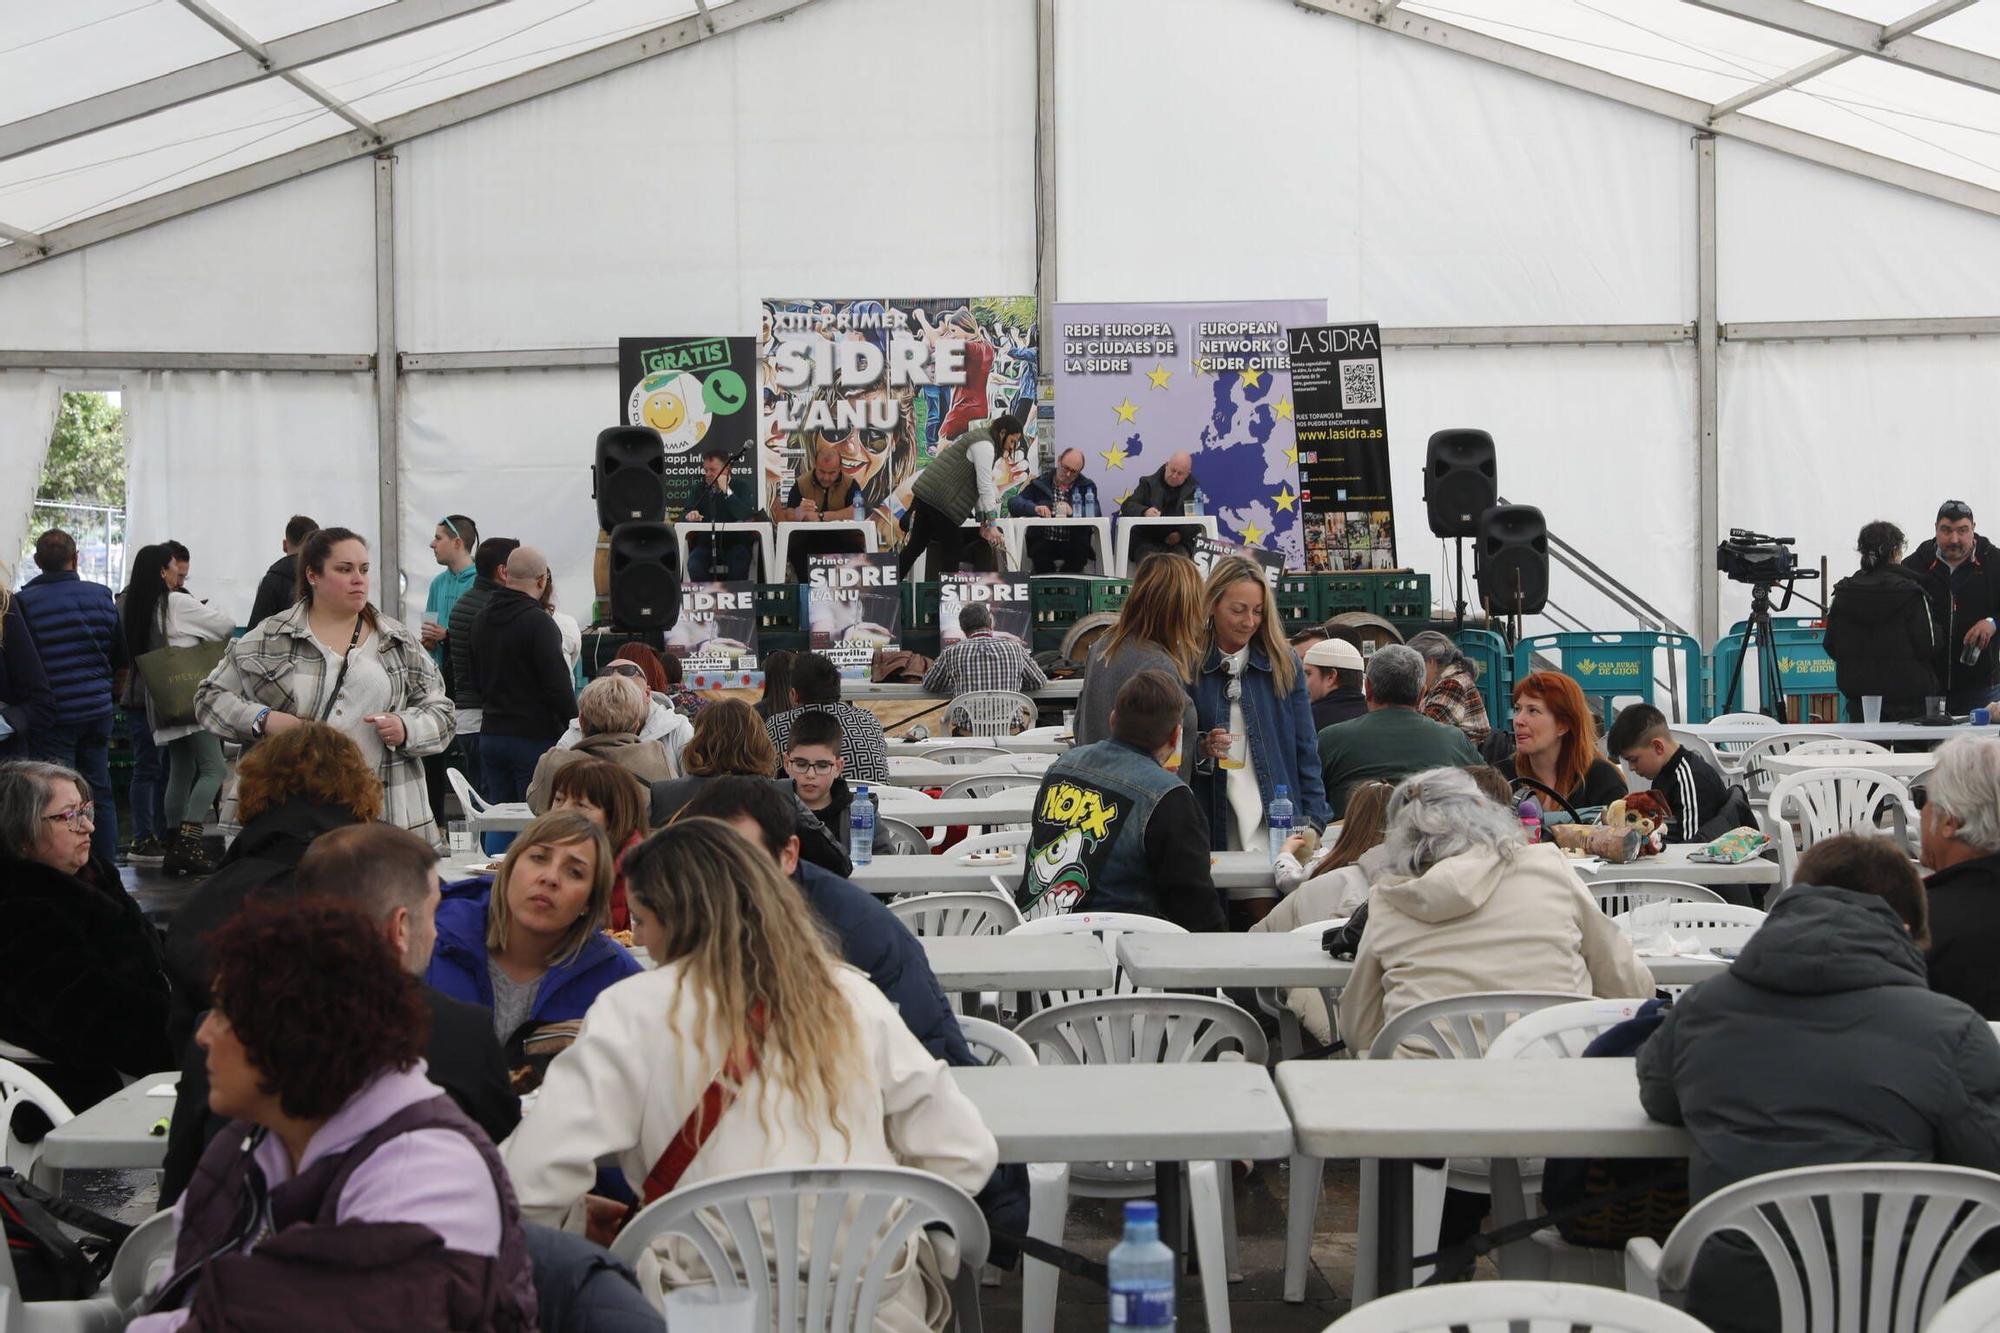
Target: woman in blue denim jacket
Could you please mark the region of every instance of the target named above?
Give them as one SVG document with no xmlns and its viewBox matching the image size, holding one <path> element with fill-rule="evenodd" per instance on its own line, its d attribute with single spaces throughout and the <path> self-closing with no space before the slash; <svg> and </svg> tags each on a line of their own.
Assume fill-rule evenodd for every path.
<svg viewBox="0 0 2000 1333">
<path fill-rule="evenodd" d="M 1309 701 L 1299 660 L 1284 639 L 1275 598 L 1260 566 L 1243 556 L 1217 561 L 1206 583 L 1210 644 L 1192 689 L 1201 736 L 1200 759 L 1191 785 L 1210 816 L 1212 848 L 1268 851 L 1267 810 L 1279 784 L 1286 786 L 1297 826 L 1324 827 L 1329 818 Z M 1229 736 L 1234 733 L 1247 737 L 1241 766 L 1229 767 Z"/>
</svg>

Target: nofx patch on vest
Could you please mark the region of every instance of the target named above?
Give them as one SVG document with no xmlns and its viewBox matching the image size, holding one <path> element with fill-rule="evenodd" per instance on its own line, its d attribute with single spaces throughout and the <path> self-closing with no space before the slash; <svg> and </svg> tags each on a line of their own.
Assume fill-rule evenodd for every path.
<svg viewBox="0 0 2000 1333">
<path fill-rule="evenodd" d="M 1136 803 L 1129 793 L 1100 780 L 1065 777 L 1046 782 L 1038 795 L 1029 843 L 1029 859 L 1016 900 L 1024 916 L 1033 919 L 1081 910 L 1085 900 L 1099 882 L 1127 816 Z"/>
</svg>

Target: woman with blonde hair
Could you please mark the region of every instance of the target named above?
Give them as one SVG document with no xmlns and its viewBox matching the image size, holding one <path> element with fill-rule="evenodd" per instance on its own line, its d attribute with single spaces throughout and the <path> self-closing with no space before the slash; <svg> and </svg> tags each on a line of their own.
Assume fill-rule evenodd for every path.
<svg viewBox="0 0 2000 1333">
<path fill-rule="evenodd" d="M 1090 649 L 1076 711 L 1075 740 L 1078 747 L 1111 738 L 1111 708 L 1121 686 L 1144 670 L 1159 668 L 1186 685 L 1194 676 L 1203 649 L 1202 628 L 1205 616 L 1201 576 L 1189 558 L 1157 553 L 1141 561 L 1116 622 Z M 1195 707 L 1191 697 L 1182 717 L 1182 754 L 1178 769 L 1184 781 L 1193 772 L 1197 735 Z"/>
<path fill-rule="evenodd" d="M 511 843 L 495 881 L 453 885 L 436 911 L 437 941 L 425 980 L 445 995 L 493 1011 L 494 1031 L 515 1073 L 517 1091 L 530 1090 L 549 1060 L 572 1039 L 586 1011 L 605 989 L 640 970 L 638 962 L 606 934 L 615 860 L 605 832 L 581 812 L 565 809 L 540 816 Z"/>
<path fill-rule="evenodd" d="M 1205 586 L 1208 645 L 1192 690 L 1202 737 L 1192 786 L 1210 815 L 1213 849 L 1268 851 L 1267 811 L 1281 784 L 1292 806 L 1295 826 L 1324 827 L 1329 818 L 1309 698 L 1300 661 L 1285 639 L 1274 595 L 1262 567 L 1246 557 L 1234 556 L 1216 561 Z"/>
<path fill-rule="evenodd" d="M 930 1056 L 867 975 L 841 964 L 765 851 L 724 822 L 694 816 L 656 833 L 632 852 L 626 868 L 635 933 L 658 967 L 602 995 L 576 1043 L 550 1066 L 542 1094 L 503 1151 L 525 1219 L 605 1233 L 613 1208 L 587 1194 L 601 1158 L 612 1155 L 628 1180 L 645 1182 L 645 1204 L 676 1188 L 750 1170 L 823 1165 L 906 1166 L 931 1172 L 972 1194 L 985 1185 L 998 1156 L 993 1138 L 942 1062 Z M 948 1311 L 927 1240 L 920 1233 L 890 1274 L 875 1325 L 893 1331 L 943 1326 Z M 642 1290 L 659 1302 L 668 1288 L 709 1280 L 692 1246 L 662 1238 L 637 1266 Z M 662 1159 L 685 1134 L 696 1148 L 672 1180 Z"/>
</svg>

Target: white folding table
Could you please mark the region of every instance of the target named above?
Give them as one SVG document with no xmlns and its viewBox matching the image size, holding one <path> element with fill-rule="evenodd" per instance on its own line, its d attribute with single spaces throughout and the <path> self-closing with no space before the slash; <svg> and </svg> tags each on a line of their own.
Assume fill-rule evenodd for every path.
<svg viewBox="0 0 2000 1333">
<path fill-rule="evenodd" d="M 986 826 L 1002 824 L 1024 824 L 1030 822 L 1037 789 L 1034 785 L 1022 785 L 985 798 L 959 797 L 907 802 L 891 801 L 877 805 L 877 817 L 891 817 L 924 829 L 951 826 Z"/>
<path fill-rule="evenodd" d="M 780 582 L 785 580 L 774 562 L 774 541 L 771 524 L 767 521 L 742 521 L 738 522 L 677 522 L 673 526 L 682 571 L 688 570 L 689 537 L 695 535 L 749 534 L 757 539 L 756 549 L 764 582 Z"/>
<path fill-rule="evenodd" d="M 1099 941 L 1089 936 L 986 935 L 982 936 L 923 936 L 920 942 L 942 989 L 948 992 L 982 991 L 1013 992 L 1104 990 L 1115 984 L 1115 970 Z"/>
<path fill-rule="evenodd" d="M 991 888 L 990 877 L 997 875 L 1008 886 L 1018 883 L 1024 862 L 1021 852 L 1003 861 L 968 865 L 955 850 L 939 855 L 878 855 L 867 865 L 855 867 L 850 879 L 870 892 L 882 896 L 936 891 Z M 1264 853 L 1226 852 L 1213 855 L 1211 872 L 1216 884 L 1234 897 L 1269 896 L 1274 883 L 1268 858 Z M 891 808 L 887 813 L 906 822 L 915 822 Z"/>
<path fill-rule="evenodd" d="M 1094 546 L 1096 563 L 1101 576 L 1114 578 L 1117 567 L 1113 548 L 1111 520 L 1108 516 L 1092 517 L 1050 517 L 1029 516 L 1002 519 L 1002 526 L 1013 568 L 1029 571 L 1026 547 L 1029 534 L 1036 531 L 1060 532 L 1077 528 L 1087 528 Z"/>
<path fill-rule="evenodd" d="M 879 682 L 860 680 L 844 680 L 842 684 L 842 699 L 850 704 L 867 700 L 933 700 L 943 704 L 949 699 L 925 690 L 919 683 Z M 1075 700 L 1080 694 L 1083 682 L 1080 677 L 1051 681 L 1046 687 L 1026 692 L 1031 699 L 1047 702 Z M 977 738 L 964 738 L 976 742 Z"/>
<path fill-rule="evenodd" d="M 1014 754 L 1035 754 L 1058 755 L 1069 752 L 1074 743 L 1072 739 L 1043 736 L 1022 735 L 991 737 L 976 736 L 938 737 L 921 740 L 890 737 L 885 744 L 890 758 L 921 758 L 928 752 L 961 746 L 992 747 Z"/>
<path fill-rule="evenodd" d="M 1758 858 L 1735 864 L 1691 862 L 1688 858 L 1695 844 L 1670 844 L 1659 855 L 1643 857 L 1633 862 L 1618 864 L 1587 859 L 1573 862 L 1571 867 L 1586 883 L 1627 877 L 1667 879 L 1700 886 L 1733 885 L 1776 885 L 1779 881 L 1779 868 L 1776 863 Z"/>
<path fill-rule="evenodd" d="M 1599 1058 L 1545 1060 L 1294 1060 L 1278 1064 L 1275 1082 L 1293 1121 L 1299 1151 L 1319 1159 L 1378 1159 L 1380 1168 L 1376 1215 L 1359 1223 L 1377 1228 L 1377 1294 L 1406 1289 L 1411 1282 L 1412 1166 L 1416 1160 L 1457 1157 L 1673 1158 L 1689 1156 L 1690 1142 L 1684 1130 L 1650 1120 L 1639 1104 L 1633 1059 Z"/>
<path fill-rule="evenodd" d="M 1673 729 L 1689 732 L 1713 743 L 1746 744 L 1766 737 L 1798 734 L 1819 737 L 1836 736 L 1847 739 L 1866 740 L 1884 744 L 1919 743 L 1936 744 L 1963 735 L 2000 734 L 1996 732 L 1964 725 L 1933 726 L 1896 723 L 1837 722 L 1818 724 L 1784 724 L 1776 726 L 1736 723 L 1675 723 Z"/>
<path fill-rule="evenodd" d="M 163 1165 L 168 1142 L 163 1122 L 171 1119 L 179 1072 L 166 1072 L 145 1076 L 51 1130 L 44 1138 L 33 1170 L 37 1182 L 59 1192 L 62 1171 L 68 1169 L 158 1169 Z"/>
<path fill-rule="evenodd" d="M 1197 515 L 1172 516 L 1162 515 L 1155 517 L 1140 517 L 1119 516 L 1115 526 L 1117 569 L 1118 576 L 1129 578 L 1133 571 L 1130 550 L 1133 534 L 1144 528 L 1176 528 L 1203 527 L 1212 539 L 1220 535 L 1215 515 Z"/>
<path fill-rule="evenodd" d="M 942 787 L 966 777 L 1023 775 L 1039 779 L 1040 774 L 1057 756 L 1046 754 L 1015 754 L 1004 758 L 991 758 L 976 764 L 953 764 L 932 758 L 890 755 L 889 764 L 890 784 L 906 787 Z"/>
<path fill-rule="evenodd" d="M 475 837 L 486 832 L 518 832 L 527 828 L 537 818 L 525 802 L 494 803 L 481 811 L 466 811 L 466 822 Z"/>
<path fill-rule="evenodd" d="M 872 521 L 858 520 L 825 520 L 809 522 L 783 522 L 775 525 L 773 562 L 769 567 L 766 582 L 790 582 L 792 578 L 789 557 L 790 544 L 794 536 L 858 533 L 862 536 L 866 553 L 879 551 L 878 529 Z"/>
</svg>

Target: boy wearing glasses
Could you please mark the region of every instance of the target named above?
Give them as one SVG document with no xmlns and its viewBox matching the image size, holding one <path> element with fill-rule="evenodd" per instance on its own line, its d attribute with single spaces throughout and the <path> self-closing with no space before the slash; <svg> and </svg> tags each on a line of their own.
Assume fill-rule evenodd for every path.
<svg viewBox="0 0 2000 1333">
<path fill-rule="evenodd" d="M 844 764 L 839 751 L 842 735 L 839 720 L 830 713 L 809 710 L 799 714 L 790 731 L 783 765 L 799 801 L 824 824 L 839 848 L 848 847 L 853 792 L 844 781 Z M 878 821 L 875 837 L 874 851 L 885 854 L 891 850 Z"/>
</svg>

